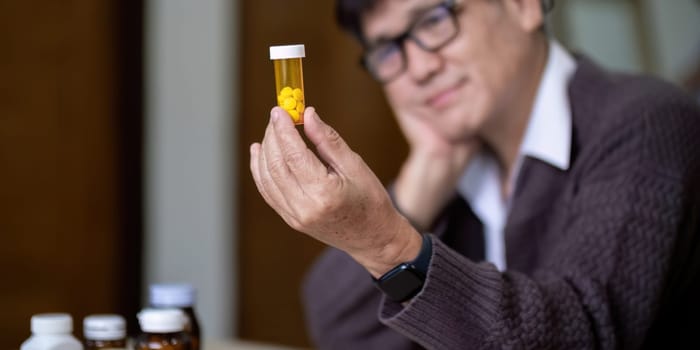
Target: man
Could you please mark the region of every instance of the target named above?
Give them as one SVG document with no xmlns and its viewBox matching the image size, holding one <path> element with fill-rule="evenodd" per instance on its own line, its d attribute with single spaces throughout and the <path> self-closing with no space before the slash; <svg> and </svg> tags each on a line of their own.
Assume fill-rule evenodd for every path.
<svg viewBox="0 0 700 350">
<path fill-rule="evenodd" d="M 537 349 L 634 348 L 697 344 L 699 279 L 700 147 L 700 112 L 692 100 L 667 84 L 655 80 L 608 73 L 584 58 L 574 58 L 545 34 L 544 15 L 549 4 L 534 0 L 337 0 L 340 23 L 358 38 L 365 49 L 364 66 L 381 83 L 411 150 L 393 186 L 391 198 L 363 161 L 311 107 L 306 110 L 304 132 L 318 152 L 318 157 L 306 146 L 284 111 L 274 107 L 263 141 L 251 145 L 251 171 L 262 197 L 291 227 L 331 246 L 309 274 L 304 291 L 309 328 L 314 341 L 323 349 L 439 349 L 496 348 Z"/>
</svg>

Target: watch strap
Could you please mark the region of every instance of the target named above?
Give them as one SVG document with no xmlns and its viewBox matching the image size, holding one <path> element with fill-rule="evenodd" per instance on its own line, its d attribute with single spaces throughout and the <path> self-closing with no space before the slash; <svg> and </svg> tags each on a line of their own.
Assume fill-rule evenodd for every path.
<svg viewBox="0 0 700 350">
<path fill-rule="evenodd" d="M 432 254 L 432 240 L 428 234 L 422 234 L 422 244 L 421 249 L 417 257 L 410 263 L 414 268 L 417 272 L 421 273 L 424 279 L 426 277 L 430 262 Z"/>
</svg>

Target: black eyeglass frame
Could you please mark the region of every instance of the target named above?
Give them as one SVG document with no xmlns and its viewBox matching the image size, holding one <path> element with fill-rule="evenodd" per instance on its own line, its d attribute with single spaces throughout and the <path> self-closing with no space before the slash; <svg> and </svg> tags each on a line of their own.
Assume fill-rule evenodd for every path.
<svg viewBox="0 0 700 350">
<path fill-rule="evenodd" d="M 446 0 L 441 3 L 425 11 L 426 14 L 438 8 L 442 7 L 447 10 L 451 21 L 454 27 L 454 33 L 435 46 L 427 46 L 418 38 L 413 33 L 415 27 L 424 19 L 421 17 L 417 18 L 403 33 L 378 45 L 366 48 L 364 53 L 360 60 L 360 65 L 369 72 L 372 77 L 380 83 L 385 84 L 395 79 L 403 73 L 404 73 L 407 67 L 407 58 L 404 47 L 405 41 L 410 39 L 414 42 L 422 49 L 429 52 L 435 52 L 451 42 L 459 34 L 460 30 L 459 22 L 457 16 L 460 9 L 461 0 Z M 402 66 L 393 74 L 386 78 L 381 78 L 379 75 L 368 62 L 369 55 L 376 49 L 387 44 L 393 44 L 398 47 L 402 58 L 401 62 Z"/>
</svg>

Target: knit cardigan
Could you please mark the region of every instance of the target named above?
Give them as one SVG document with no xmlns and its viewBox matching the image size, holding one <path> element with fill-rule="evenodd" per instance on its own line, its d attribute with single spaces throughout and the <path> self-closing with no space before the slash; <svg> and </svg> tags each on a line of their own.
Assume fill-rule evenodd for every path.
<svg viewBox="0 0 700 350">
<path fill-rule="evenodd" d="M 499 272 L 493 264 L 484 261 L 483 227 L 467 204 L 458 196 L 446 206 L 434 229 L 432 257 L 423 290 L 409 302 L 402 305 L 388 300 L 374 287 L 368 273 L 344 253 L 330 248 L 320 257 L 305 279 L 303 294 L 308 330 L 320 349 L 618 349 L 700 347 L 700 110 L 693 100 L 669 84 L 654 79 L 606 72 L 586 59 L 580 59 L 568 91 L 572 109 L 573 129 L 571 167 L 564 172 L 536 159 L 525 157 L 505 228 L 507 271 Z"/>
</svg>

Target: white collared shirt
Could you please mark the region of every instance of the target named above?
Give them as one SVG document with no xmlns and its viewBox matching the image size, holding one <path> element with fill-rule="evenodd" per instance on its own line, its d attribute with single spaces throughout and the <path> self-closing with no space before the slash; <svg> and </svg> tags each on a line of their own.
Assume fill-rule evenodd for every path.
<svg viewBox="0 0 700 350">
<path fill-rule="evenodd" d="M 572 56 L 555 40 L 550 42 L 547 63 L 536 96 L 530 118 L 516 160 L 515 169 L 509 182 L 513 190 L 524 156 L 536 158 L 562 170 L 568 170 L 570 163 L 572 128 L 572 118 L 568 90 L 568 85 L 577 65 Z M 501 171 L 497 161 L 492 154 L 483 151 L 473 159 L 458 183 L 458 191 L 467 201 L 483 225 L 485 242 L 486 260 L 493 263 L 501 271 L 506 270 L 506 259 L 504 229 L 512 198 L 504 198 L 500 183 Z"/>
</svg>

